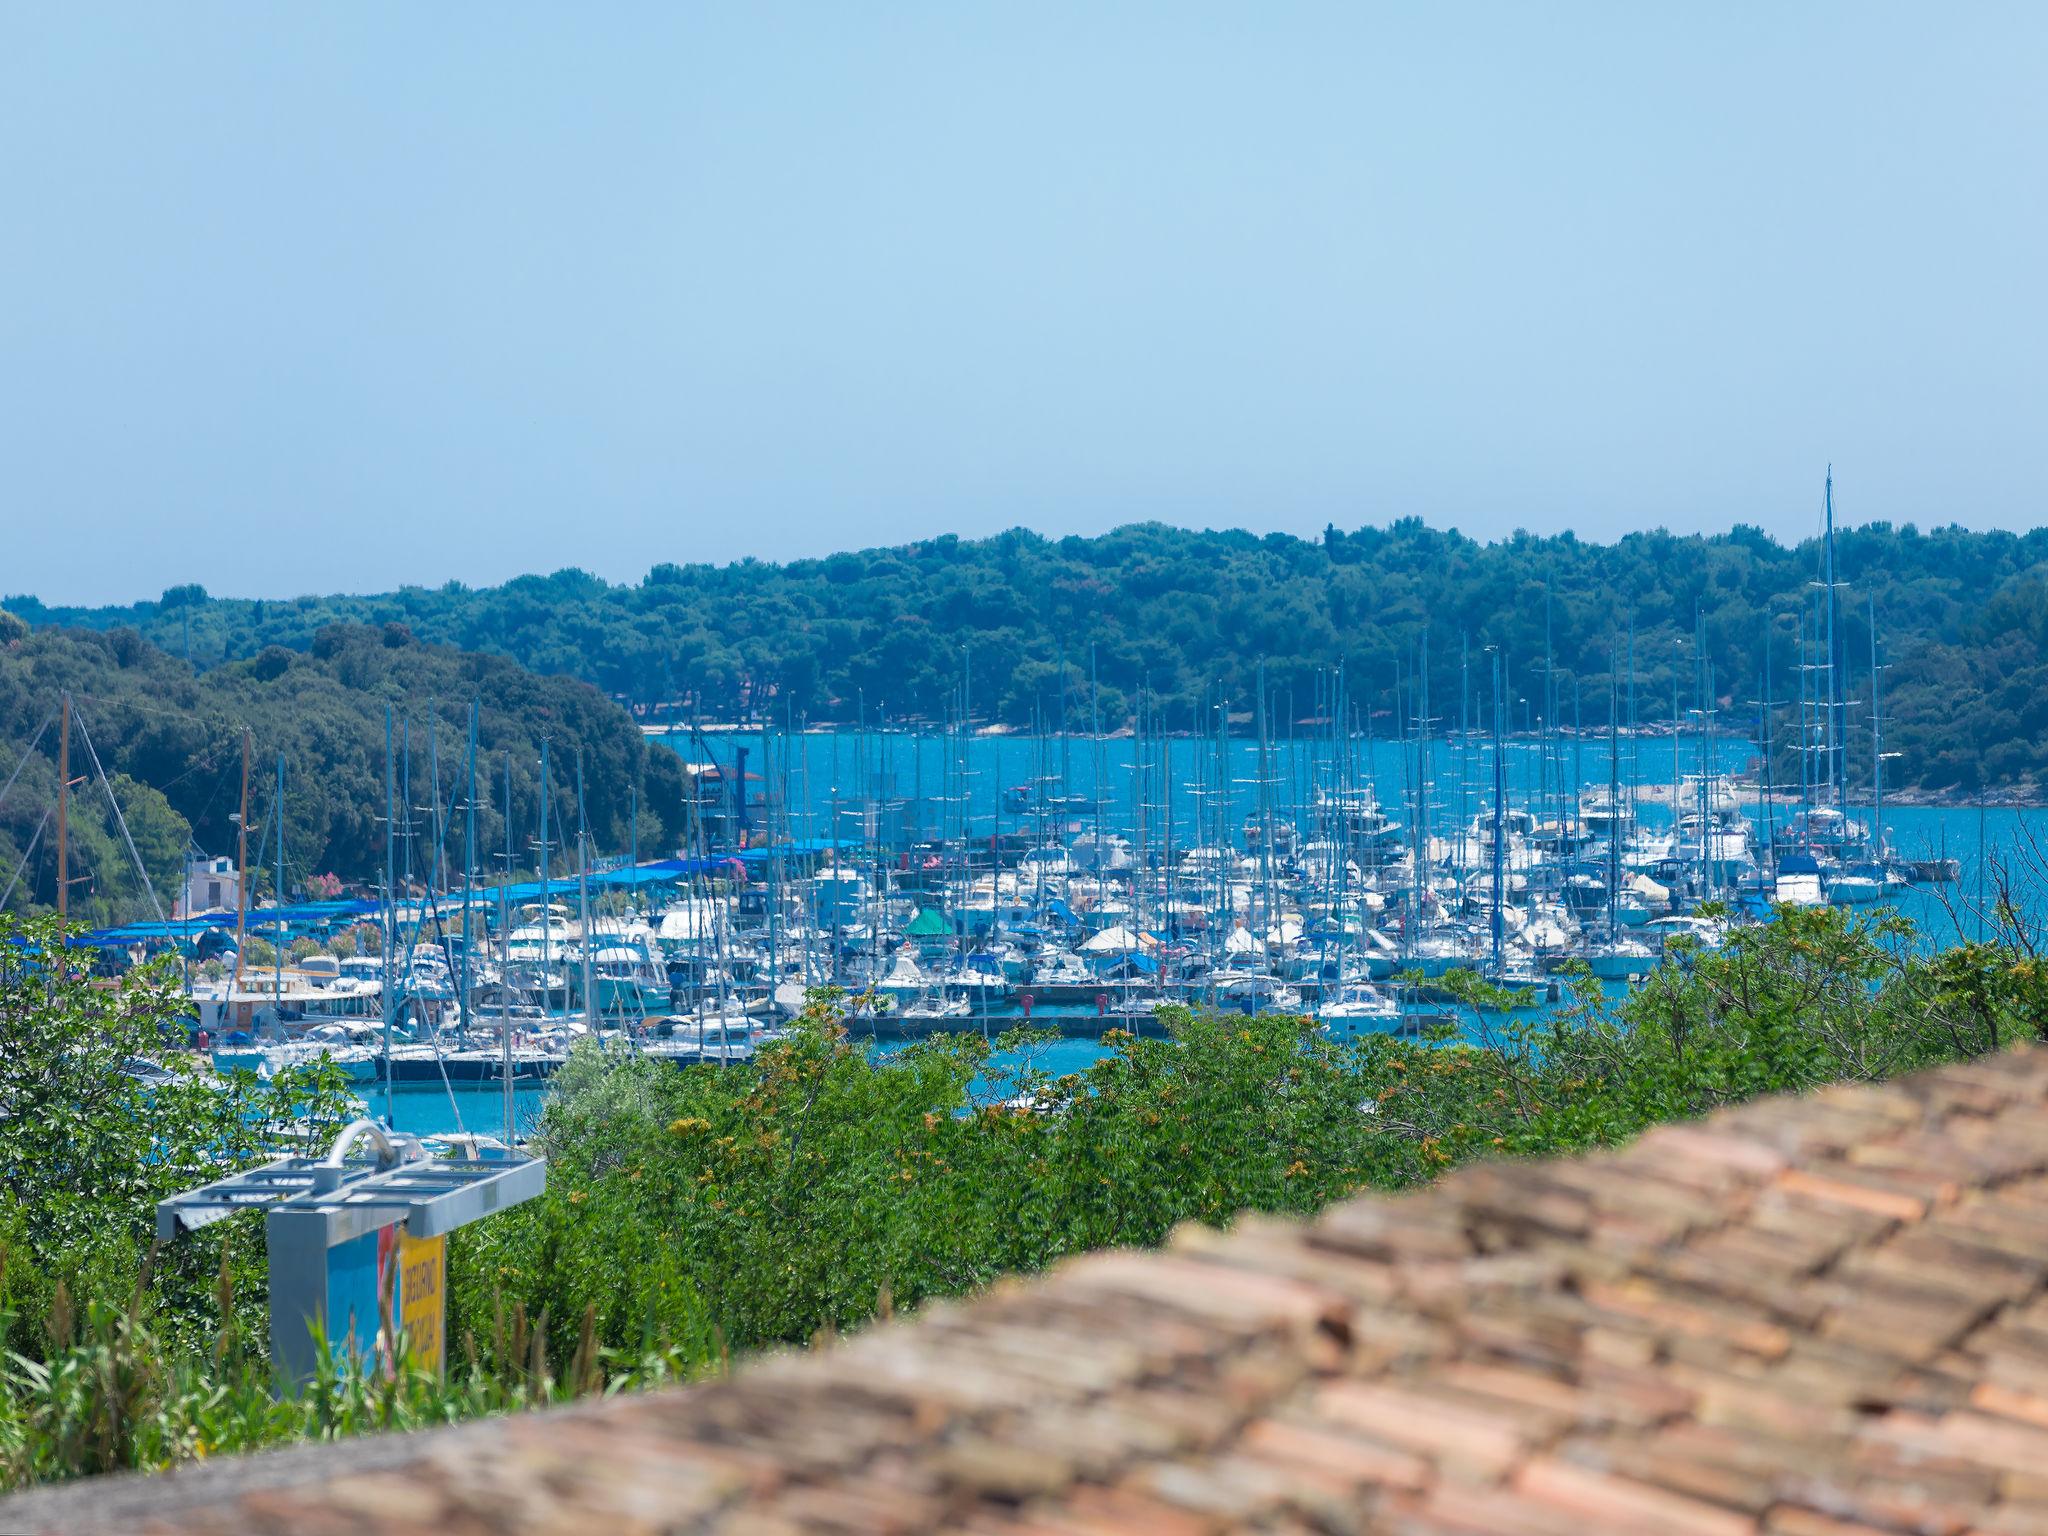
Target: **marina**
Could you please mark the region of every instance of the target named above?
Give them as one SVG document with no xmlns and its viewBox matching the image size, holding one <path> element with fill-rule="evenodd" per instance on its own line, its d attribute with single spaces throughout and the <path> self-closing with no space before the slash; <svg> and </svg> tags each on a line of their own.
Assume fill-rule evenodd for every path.
<svg viewBox="0 0 2048 1536">
<path fill-rule="evenodd" d="M 1543 1011 L 1582 968 L 1617 994 L 1655 967 L 1675 943 L 1710 946 L 1782 905 L 1898 906 L 1931 937 L 1985 923 L 1987 875 L 2032 889 L 2027 811 L 1883 806 L 1811 782 L 1787 799 L 1773 795 L 1757 743 L 1711 729 L 1657 735 L 1615 719 L 1608 728 L 1514 737 L 1463 730 L 1405 739 L 1333 731 L 1284 737 L 1142 733 L 1018 737 L 972 730 L 702 733 L 671 739 L 703 785 L 692 845 L 663 860 L 597 859 L 582 832 L 536 827 L 534 879 L 483 888 L 455 837 L 460 799 L 395 822 L 392 887 L 405 896 L 250 909 L 95 934 L 107 950 L 175 949 L 191 960 L 192 1042 L 219 1068 L 269 1073 L 324 1058 L 343 1068 L 373 1111 L 431 1134 L 529 1134 L 551 1078 L 582 1039 L 680 1064 L 746 1062 L 825 988 L 837 993 L 848 1030 L 884 1051 L 939 1034 L 998 1036 L 1023 1023 L 1050 1033 L 1030 1060 L 1072 1071 L 1092 1061 L 1110 1032 L 1165 1033 L 1161 1006 L 1303 1013 L 1340 1038 L 1441 1027 L 1468 1039 L 1484 1023 L 1446 1001 L 1440 977 L 1467 970 Z M 993 1089 L 1025 1058 L 998 1050 L 986 1075 Z M 268 942 L 269 964 L 240 962 L 252 935 Z"/>
</svg>

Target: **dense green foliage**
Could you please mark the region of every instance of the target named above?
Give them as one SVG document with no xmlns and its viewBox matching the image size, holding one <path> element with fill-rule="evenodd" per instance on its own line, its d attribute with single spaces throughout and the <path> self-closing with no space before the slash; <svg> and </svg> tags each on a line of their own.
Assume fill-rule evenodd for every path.
<svg viewBox="0 0 2048 1536">
<path fill-rule="evenodd" d="M 1175 1016 L 1171 1042 L 1123 1036 L 1085 1073 L 1054 1077 L 1035 1069 L 1028 1032 L 996 1061 L 978 1039 L 926 1043 L 879 1061 L 839 1031 L 831 999 L 820 998 L 793 1039 L 743 1066 L 686 1068 L 585 1046 L 564 1072 L 542 1122 L 551 1175 L 546 1196 L 454 1235 L 449 1260 L 451 1367 L 445 1380 L 410 1369 L 387 1381 L 332 1364 L 310 1389 L 279 1402 L 268 1392 L 261 1325 L 246 1312 L 261 1286 L 255 1224 L 213 1226 L 137 1265 L 151 1199 L 192 1176 L 201 1145 L 246 1153 L 237 1125 L 273 1112 L 260 1103 L 210 1111 L 181 1094 L 144 1105 L 130 1088 L 101 1094 L 107 1052 L 143 1052 L 176 1002 L 151 975 L 116 993 L 84 990 L 45 926 L 29 931 L 39 957 L 0 972 L 0 1020 L 36 1063 L 0 1080 L 0 1181 L 9 1202 L 4 1318 L 11 1358 L 0 1374 L 0 1481 L 13 1484 L 377 1427 L 415 1425 L 720 1369 L 730 1353 L 810 1338 L 1100 1245 L 1157 1243 L 1183 1220 L 1223 1225 L 1243 1210 L 1306 1214 L 1352 1191 L 1410 1187 L 1470 1158 L 1561 1153 L 1618 1143 L 1657 1122 L 1699 1114 L 1756 1094 L 1871 1079 L 2048 1035 L 2048 973 L 2010 922 L 1991 940 L 1925 956 L 1903 922 L 1821 907 L 1739 931 L 1717 952 L 1678 946 L 1652 980 L 1617 1005 L 1588 982 L 1554 1019 L 1501 1011 L 1504 995 L 1457 980 L 1480 1044 L 1373 1037 L 1338 1045 L 1300 1018 Z"/>
<path fill-rule="evenodd" d="M 626 1359 L 591 1344 L 556 1363 L 516 1312 L 492 1333 L 490 1361 L 457 1360 L 445 1380 L 414 1368 L 387 1379 L 330 1359 L 306 1393 L 277 1398 L 267 1358 L 267 1282 L 261 1224 L 245 1221 L 211 1226 L 164 1247 L 152 1242 L 156 1201 L 283 1150 L 323 1150 L 352 1110 L 344 1079 L 333 1069 L 207 1080 L 183 1052 L 177 975 L 162 962 L 130 972 L 111 987 L 88 979 L 90 952 L 64 948 L 54 919 L 0 917 L 0 1487 L 125 1467 L 155 1467 L 224 1450 L 448 1421 L 598 1389 L 665 1379 L 678 1363 L 659 1351 Z M 148 1058 L 171 1069 L 170 1081 L 144 1082 L 121 1067 Z M 685 1338 L 696 1358 L 709 1357 L 703 1341 Z"/>
<path fill-rule="evenodd" d="M 244 726 L 254 741 L 251 860 L 269 870 L 276 757 L 285 757 L 284 839 L 287 890 L 327 872 L 352 882 L 381 879 L 385 857 L 386 710 L 410 744 L 407 786 L 424 834 L 435 798 L 449 818 L 462 796 L 469 703 L 479 701 L 478 860 L 483 869 L 502 868 L 504 792 L 509 762 L 515 835 L 522 864 L 538 820 L 539 740 L 550 739 L 553 813 L 558 827 L 576 823 L 575 757 L 581 751 L 593 841 L 605 850 L 626 846 L 632 793 L 638 787 L 642 847 L 660 849 L 670 828 L 682 832 L 683 781 L 676 753 L 649 749 L 626 713 L 586 683 L 530 672 L 510 660 L 419 643 L 401 625 L 376 630 L 337 625 L 310 636 L 307 651 L 268 646 L 251 658 L 197 671 L 128 630 L 41 630 L 0 640 L 0 784 L 46 720 L 42 742 L 0 807 L 0 887 L 43 827 L 15 898 L 51 905 L 55 890 L 54 837 L 43 820 L 56 796 L 57 698 L 69 690 L 86 730 L 73 733 L 72 772 L 88 778 L 73 794 L 70 849 L 73 915 L 129 919 L 151 915 L 86 747 L 95 749 L 167 911 L 189 842 L 216 853 L 234 851 Z"/>
<path fill-rule="evenodd" d="M 1170 728 L 1194 724 L 1215 697 L 1249 710 L 1261 661 L 1281 720 L 1314 715 L 1318 671 L 1343 662 L 1354 701 L 1390 715 L 1429 629 L 1433 697 L 1444 715 L 1457 695 L 1460 639 L 1504 649 L 1518 691 L 1536 699 L 1547 639 L 1559 670 L 1559 714 L 1604 722 L 1611 652 L 1633 623 L 1640 718 L 1668 719 L 1676 675 L 1682 710 L 1696 705 L 1693 635 L 1700 629 L 1729 725 L 1754 721 L 1768 648 L 1775 697 L 1796 696 L 1801 623 L 1811 618 L 1820 556 L 1814 540 L 1788 549 L 1751 527 L 1712 537 L 1641 533 L 1608 545 L 1522 535 L 1489 545 L 1407 520 L 1316 540 L 1135 525 L 1098 538 L 1046 539 L 1021 530 L 978 542 L 952 538 L 784 564 L 660 565 L 639 585 L 613 585 L 575 569 L 480 590 L 460 587 L 274 601 L 214 600 L 193 586 L 124 609 L 52 609 L 25 597 L 7 605 L 33 622 L 135 627 L 167 649 L 207 665 L 279 645 L 304 649 L 329 622 L 402 623 L 426 639 L 510 655 L 541 671 L 582 677 L 619 696 L 728 718 L 751 710 L 818 719 L 943 714 L 964 679 L 977 717 L 1087 723 L 1090 654 L 1100 674 L 1102 720 L 1120 723 L 1141 687 L 1158 697 Z M 1869 697 L 1868 599 L 1874 596 L 1888 672 L 1885 687 L 1895 781 L 1934 788 L 2048 780 L 2048 529 L 2017 535 L 1874 524 L 1840 534 L 1843 623 L 1837 649 L 1856 699 Z"/>
<path fill-rule="evenodd" d="M 57 1308 L 75 1315 L 90 1304 L 118 1309 L 126 1304 L 151 1247 L 155 1202 L 256 1157 L 286 1134 L 332 1135 L 349 1102 L 338 1072 L 304 1070 L 261 1081 L 249 1073 L 202 1077 L 185 1052 L 180 979 L 166 962 L 135 969 L 112 984 L 90 979 L 93 951 L 61 948 L 54 919 L 0 917 L 0 1309 L 41 1319 Z M 183 1336 L 191 1319 L 212 1306 L 223 1273 L 246 1300 L 239 1322 L 261 1329 L 263 1291 L 260 1243 L 216 1230 L 150 1259 L 151 1293 Z M 164 1062 L 172 1076 L 149 1082 L 122 1069 L 136 1060 Z"/>
</svg>

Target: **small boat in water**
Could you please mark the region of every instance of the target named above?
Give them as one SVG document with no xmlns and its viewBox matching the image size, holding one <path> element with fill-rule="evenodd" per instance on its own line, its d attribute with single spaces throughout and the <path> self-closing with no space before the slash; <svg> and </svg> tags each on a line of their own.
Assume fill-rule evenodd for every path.
<svg viewBox="0 0 2048 1536">
<path fill-rule="evenodd" d="M 1885 893 L 1886 879 L 1883 867 L 1877 863 L 1861 862 L 1846 865 L 1828 884 L 1828 899 L 1836 905 L 1862 905 L 1878 901 Z"/>
<path fill-rule="evenodd" d="M 658 956 L 651 934 L 645 943 L 633 942 L 624 937 L 609 938 L 589 956 L 590 987 L 599 1012 L 630 1017 L 644 1017 L 665 1011 L 670 1006 L 671 992 L 666 964 Z"/>
<path fill-rule="evenodd" d="M 1344 986 L 1331 998 L 1315 1007 L 1315 1016 L 1326 1023 L 1337 1022 L 1354 1027 L 1375 1022 L 1389 1021 L 1398 1018 L 1400 1010 L 1394 1000 L 1370 985 L 1359 983 Z"/>
<path fill-rule="evenodd" d="M 1812 855 L 1798 850 L 1783 854 L 1779 859 L 1773 889 L 1773 900 L 1778 904 L 1805 907 L 1824 905 L 1826 900 L 1819 863 Z"/>
<path fill-rule="evenodd" d="M 1642 940 L 1621 932 L 1600 935 L 1588 940 L 1581 954 L 1593 975 L 1604 981 L 1633 981 L 1656 969 L 1659 958 L 1656 950 Z"/>
</svg>

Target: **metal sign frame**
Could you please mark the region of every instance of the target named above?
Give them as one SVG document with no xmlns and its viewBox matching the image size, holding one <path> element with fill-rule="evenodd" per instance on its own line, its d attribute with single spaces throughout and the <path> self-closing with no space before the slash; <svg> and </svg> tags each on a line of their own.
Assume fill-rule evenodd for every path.
<svg viewBox="0 0 2048 1536">
<path fill-rule="evenodd" d="M 546 1160 L 529 1156 L 459 1162 L 429 1157 L 417 1139 L 360 1119 L 345 1128 L 324 1158 L 285 1156 L 259 1167 L 232 1174 L 161 1202 L 157 1208 L 157 1237 L 165 1242 L 249 1210 L 264 1210 L 269 1257 L 272 1359 L 282 1378 L 303 1383 L 316 1373 L 321 1338 L 338 1347 L 353 1339 L 356 1320 L 329 1317 L 330 1256 L 335 1249 L 395 1227 L 414 1240 L 431 1239 L 535 1197 L 545 1191 Z M 374 1149 L 367 1160 L 350 1156 L 364 1140 Z"/>
</svg>

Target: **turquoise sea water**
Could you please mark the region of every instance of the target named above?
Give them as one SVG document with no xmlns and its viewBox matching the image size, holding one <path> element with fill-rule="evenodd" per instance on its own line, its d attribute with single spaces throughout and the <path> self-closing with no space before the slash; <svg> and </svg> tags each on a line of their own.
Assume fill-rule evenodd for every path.
<svg viewBox="0 0 2048 1536">
<path fill-rule="evenodd" d="M 447 1086 L 402 1083 L 391 1090 L 390 1117 L 398 1129 L 421 1135 L 474 1132 L 503 1137 L 505 1121 L 503 1090 L 496 1085 L 455 1084 Z M 1090 1040 L 1064 1039 L 1023 1052 L 995 1052 L 974 1090 L 981 1101 L 996 1101 L 1015 1092 L 1015 1074 L 1028 1067 L 1059 1074 L 1081 1070 L 1100 1056 L 1100 1048 Z M 525 1138 L 536 1128 L 548 1091 L 544 1086 L 516 1087 L 513 1105 L 516 1137 Z M 371 1114 L 382 1120 L 386 1113 L 385 1088 L 369 1084 L 362 1095 Z M 884 1057 L 904 1047 L 896 1044 L 876 1044 L 875 1053 Z"/>
<path fill-rule="evenodd" d="M 505 1133 L 503 1089 L 497 1085 L 456 1084 L 447 1089 L 440 1085 L 398 1084 L 391 1089 L 390 1120 L 398 1129 L 421 1135 L 446 1134 L 465 1131 L 503 1137 Z M 515 1087 L 513 1115 L 516 1137 L 524 1138 L 536 1128 L 547 1091 L 543 1086 Z M 382 1120 L 386 1115 L 386 1090 L 382 1084 L 373 1084 L 362 1093 L 371 1114 Z"/>
</svg>

